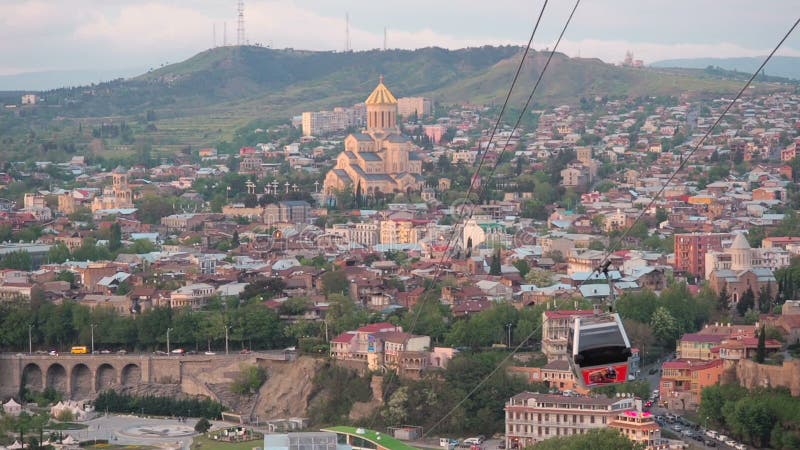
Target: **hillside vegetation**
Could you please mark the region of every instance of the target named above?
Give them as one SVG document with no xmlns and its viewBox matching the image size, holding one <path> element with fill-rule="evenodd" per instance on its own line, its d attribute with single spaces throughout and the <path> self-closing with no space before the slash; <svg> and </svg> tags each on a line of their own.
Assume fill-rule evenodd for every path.
<svg viewBox="0 0 800 450">
<path fill-rule="evenodd" d="M 92 130 L 108 122 L 134 124 L 137 142 L 148 142 L 160 148 L 177 150 L 186 146 L 214 145 L 223 140 L 230 140 L 235 130 L 255 120 L 284 121 L 304 111 L 351 105 L 364 99 L 374 87 L 380 75 L 384 75 L 387 84 L 398 97 L 425 95 L 442 104 L 462 103 L 497 104 L 503 100 L 517 65 L 523 48 L 511 46 L 448 50 L 439 48 L 353 52 L 328 52 L 280 50 L 251 46 L 212 48 L 182 62 L 164 67 L 127 80 L 120 79 L 84 87 L 56 89 L 43 93 L 44 104 L 0 115 L 0 133 L 10 137 L 5 143 L 11 151 L 37 143 L 27 138 L 46 132 L 53 145 L 66 142 L 84 149 L 92 137 Z M 710 95 L 731 94 L 740 88 L 742 81 L 700 70 L 676 69 L 638 69 L 614 66 L 595 59 L 570 58 L 556 53 L 535 99 L 534 106 L 578 104 L 581 99 L 594 96 L 623 97 L 698 94 Z M 531 51 L 513 98 L 512 107 L 520 107 L 544 66 L 548 53 Z M 0 102 L 17 102 L 19 93 L 0 93 Z M 772 89 L 772 84 L 758 83 L 759 89 Z M 127 147 L 118 146 L 114 151 L 125 152 Z"/>
</svg>

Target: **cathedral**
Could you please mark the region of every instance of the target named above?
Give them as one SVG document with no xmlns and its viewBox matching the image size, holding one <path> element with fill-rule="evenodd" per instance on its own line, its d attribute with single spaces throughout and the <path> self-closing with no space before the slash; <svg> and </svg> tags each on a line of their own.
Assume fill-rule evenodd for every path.
<svg viewBox="0 0 800 450">
<path fill-rule="evenodd" d="M 111 172 L 113 181 L 111 186 L 105 187 L 101 196 L 94 197 L 91 207 L 92 213 L 100 210 L 134 208 L 132 191 L 129 186 L 128 181 L 128 174 L 126 170 L 119 166 Z"/>
<path fill-rule="evenodd" d="M 397 123 L 398 103 L 395 97 L 384 84 L 382 75 L 379 84 L 365 101 L 367 122 L 367 126 L 362 132 L 348 135 L 344 142 L 344 151 L 337 157 L 335 166 L 329 171 L 324 180 L 324 191 L 329 197 L 337 190 L 351 189 L 364 195 L 374 195 L 379 192 L 386 194 L 421 190 L 424 184 L 422 174 L 422 162 L 415 150 L 418 149 L 409 138 L 401 134 Z"/>
</svg>

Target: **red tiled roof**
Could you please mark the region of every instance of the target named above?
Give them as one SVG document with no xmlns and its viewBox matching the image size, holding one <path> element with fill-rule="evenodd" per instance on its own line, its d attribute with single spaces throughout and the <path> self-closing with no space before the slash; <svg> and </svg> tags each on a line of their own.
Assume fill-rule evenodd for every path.
<svg viewBox="0 0 800 450">
<path fill-rule="evenodd" d="M 402 328 L 387 322 L 381 322 L 363 326 L 357 329 L 358 332 L 371 333 L 375 333 L 385 331 L 400 331 Z"/>
<path fill-rule="evenodd" d="M 685 342 L 699 342 L 704 343 L 719 344 L 729 336 L 714 334 L 685 333 L 680 339 L 680 341 Z"/>
<path fill-rule="evenodd" d="M 331 340 L 332 343 L 350 343 L 355 334 L 351 332 L 344 332 Z"/>
</svg>

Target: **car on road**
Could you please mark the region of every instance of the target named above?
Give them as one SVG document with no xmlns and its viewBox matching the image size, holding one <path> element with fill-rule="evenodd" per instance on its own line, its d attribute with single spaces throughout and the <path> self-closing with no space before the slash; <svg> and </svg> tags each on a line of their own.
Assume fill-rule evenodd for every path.
<svg viewBox="0 0 800 450">
<path fill-rule="evenodd" d="M 728 438 L 728 437 L 722 434 L 718 434 L 716 438 L 719 442 L 724 442 L 729 439 Z"/>
<path fill-rule="evenodd" d="M 206 355 L 216 355 L 216 353 L 212 351 L 207 351 L 203 353 Z"/>
<path fill-rule="evenodd" d="M 716 431 L 712 430 L 706 430 L 705 433 L 706 436 L 710 438 L 715 439 L 718 435 L 718 433 Z"/>
<path fill-rule="evenodd" d="M 118 354 L 123 355 L 127 354 L 128 353 L 127 350 L 123 349 L 121 349 L 117 351 Z"/>
<path fill-rule="evenodd" d="M 739 443 L 738 443 L 733 447 L 737 450 L 747 450 L 747 446 L 743 444 Z"/>
<path fill-rule="evenodd" d="M 110 354 L 111 352 L 111 351 L 107 349 L 102 349 L 104 350 L 100 350 L 100 354 Z"/>
<path fill-rule="evenodd" d="M 172 354 L 178 354 L 180 355 L 185 353 L 185 350 L 181 348 L 177 348 L 171 351 Z"/>
<path fill-rule="evenodd" d="M 48 355 L 53 356 L 59 356 L 59 354 L 56 350 L 52 350 L 48 352 Z"/>
<path fill-rule="evenodd" d="M 168 353 L 164 351 L 156 350 L 158 351 L 152 352 L 156 355 L 160 355 L 162 356 L 164 355 L 168 355 Z"/>
<path fill-rule="evenodd" d="M 683 429 L 681 425 L 677 424 L 673 425 L 673 427 L 674 430 L 679 432 Z"/>
<path fill-rule="evenodd" d="M 659 369 L 657 367 L 653 367 L 647 372 L 651 375 L 655 374 L 657 373 Z"/>
</svg>

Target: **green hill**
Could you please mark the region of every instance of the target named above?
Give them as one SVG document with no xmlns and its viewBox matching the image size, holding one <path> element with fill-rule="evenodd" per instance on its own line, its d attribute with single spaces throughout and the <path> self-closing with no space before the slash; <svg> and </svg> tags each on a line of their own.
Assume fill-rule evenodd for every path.
<svg viewBox="0 0 800 450">
<path fill-rule="evenodd" d="M 252 46 L 212 48 L 191 58 L 127 80 L 120 79 L 84 87 L 52 90 L 44 93 L 47 106 L 28 116 L 29 120 L 76 119 L 91 126 L 110 120 L 126 120 L 144 124 L 147 116 L 147 139 L 164 150 L 185 145 L 208 145 L 230 137 L 235 129 L 256 119 L 285 120 L 304 111 L 353 104 L 363 100 L 374 87 L 380 75 L 384 75 L 388 85 L 398 97 L 424 95 L 444 104 L 460 102 L 489 103 L 503 101 L 523 48 L 510 46 L 448 50 L 439 48 L 353 52 L 330 52 L 279 50 Z M 536 98 L 537 105 L 577 104 L 582 97 L 595 96 L 634 97 L 646 95 L 677 95 L 696 93 L 722 94 L 735 92 L 743 81 L 699 70 L 646 68 L 638 69 L 613 66 L 596 59 L 569 58 L 562 54 L 556 54 Z M 512 107 L 520 106 L 544 65 L 548 53 L 531 52 L 513 99 Z M 9 131 L 10 121 L 0 125 L 0 131 Z"/>
<path fill-rule="evenodd" d="M 246 46 L 217 48 L 205 51 L 183 62 L 167 66 L 129 80 L 117 80 L 95 86 L 90 96 L 86 94 L 86 88 L 62 89 L 48 92 L 49 103 L 57 102 L 75 115 L 96 116 L 139 113 L 147 109 L 156 109 L 161 117 L 191 116 L 209 111 L 236 111 L 241 115 L 255 114 L 264 117 L 286 117 L 304 110 L 354 103 L 363 99 L 373 88 L 379 75 L 384 75 L 389 86 L 398 96 L 429 95 L 442 102 L 480 101 L 501 100 L 515 70 L 521 48 L 508 46 L 447 50 L 438 48 L 340 53 L 282 50 Z M 581 96 L 594 95 L 628 96 L 674 94 L 693 92 L 732 92 L 739 84 L 707 76 L 701 71 L 696 72 L 622 68 L 593 59 L 570 58 L 557 53 L 546 75 L 538 99 L 540 103 L 576 103 Z M 547 53 L 532 52 L 525 66 L 517 98 L 523 98 L 543 67 Z"/>
</svg>

